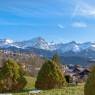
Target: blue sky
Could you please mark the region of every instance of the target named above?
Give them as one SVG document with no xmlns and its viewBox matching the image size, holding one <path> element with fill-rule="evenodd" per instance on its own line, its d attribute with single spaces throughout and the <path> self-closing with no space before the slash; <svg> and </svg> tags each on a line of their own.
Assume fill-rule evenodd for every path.
<svg viewBox="0 0 95 95">
<path fill-rule="evenodd" d="M 44 38 L 48 41 L 60 42 L 64 42 L 75 41 L 80 42 L 91 41 L 95 41 L 95 0 L 0 0 L 0 38 L 9 38 L 15 40 L 15 41 L 22 40 L 32 39 L 32 38 L 40 36 Z"/>
</svg>

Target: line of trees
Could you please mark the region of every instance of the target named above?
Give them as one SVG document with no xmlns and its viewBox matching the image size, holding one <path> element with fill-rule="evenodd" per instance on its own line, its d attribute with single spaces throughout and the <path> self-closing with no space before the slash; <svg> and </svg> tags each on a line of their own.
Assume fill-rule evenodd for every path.
<svg viewBox="0 0 95 95">
<path fill-rule="evenodd" d="M 35 83 L 35 87 L 38 89 L 45 89 L 60 88 L 66 85 L 66 81 L 64 75 L 61 70 L 60 65 L 60 61 L 58 55 L 54 55 L 52 59 L 51 60 L 45 59 L 45 62 L 39 72 L 37 77 L 37 81 Z M 2 68 L 0 70 L 0 92 L 5 92 L 18 91 L 23 89 L 27 83 L 26 79 L 24 78 L 24 74 L 18 63 L 12 59 L 8 59 L 8 60 L 4 62 Z"/>
<path fill-rule="evenodd" d="M 64 74 L 61 70 L 60 65 L 60 61 L 58 55 L 54 55 L 52 59 L 50 60 L 45 60 L 45 62 L 40 70 L 38 74 L 37 80 L 35 84 L 35 87 L 38 89 L 50 89 L 59 88 L 63 87 L 67 85 L 67 82 L 66 82 Z M 84 95 L 95 95 L 95 89 L 94 91 L 95 85 L 95 66 L 92 66 L 91 71 L 85 84 L 84 89 Z"/>
<path fill-rule="evenodd" d="M 42 66 L 38 74 L 37 79 L 35 83 L 35 88 L 44 90 L 45 89 L 64 88 L 62 87 L 67 86 L 68 82 L 67 84 L 64 74 L 61 69 L 60 63 L 60 59 L 59 59 L 58 55 L 54 55 L 52 59 L 45 59 L 45 63 Z M 4 62 L 2 68 L 0 70 L 0 93 L 6 92 L 17 91 L 22 90 L 25 86 L 27 83 L 26 79 L 24 77 L 24 72 L 23 74 L 21 67 L 20 69 L 20 65 L 19 65 L 12 59 L 8 59 L 8 60 Z M 91 73 L 89 75 L 84 88 L 84 95 L 95 95 L 95 89 L 94 91 L 95 85 L 95 67 L 94 65 L 91 69 Z"/>
</svg>

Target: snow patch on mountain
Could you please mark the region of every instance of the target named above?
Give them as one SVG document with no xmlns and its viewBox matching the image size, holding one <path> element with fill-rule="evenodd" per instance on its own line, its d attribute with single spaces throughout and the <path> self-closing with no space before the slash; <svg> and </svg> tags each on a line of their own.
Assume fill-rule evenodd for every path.
<svg viewBox="0 0 95 95">
<path fill-rule="evenodd" d="M 26 41 L 19 42 L 15 42 L 15 45 L 23 48 L 31 47 L 36 48 L 42 49 L 49 50 L 49 46 L 47 42 L 42 38 L 40 37 L 36 37 L 38 38 L 34 38 L 30 40 Z"/>
<path fill-rule="evenodd" d="M 73 41 L 73 42 L 68 43 L 64 44 L 63 43 L 56 45 L 56 49 L 62 51 L 60 52 L 65 52 L 69 51 L 78 52 L 80 51 L 80 49 L 77 43 Z"/>
<path fill-rule="evenodd" d="M 18 42 L 14 42 L 13 40 L 9 39 L 0 39 L 0 47 L 13 47 L 25 49 L 29 47 L 40 49 L 52 51 L 59 51 L 63 53 L 65 52 L 72 51 L 78 53 L 76 52 L 80 52 L 84 50 L 91 49 L 89 50 L 94 50 L 95 52 L 95 43 L 93 42 L 94 43 L 90 42 L 83 43 L 79 44 L 81 43 L 77 43 L 74 41 L 67 43 L 57 43 L 57 44 L 53 42 L 47 43 L 49 42 L 45 41 L 46 40 L 40 37 L 36 37 L 38 38 L 34 38 L 30 40 Z"/>
</svg>

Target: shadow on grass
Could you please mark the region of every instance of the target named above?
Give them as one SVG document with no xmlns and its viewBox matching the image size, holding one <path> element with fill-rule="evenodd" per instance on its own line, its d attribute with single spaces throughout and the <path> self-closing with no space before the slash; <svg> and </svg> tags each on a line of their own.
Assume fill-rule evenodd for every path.
<svg viewBox="0 0 95 95">
<path fill-rule="evenodd" d="M 22 90 L 13 92 L 11 93 L 26 93 L 30 91 L 37 90 L 35 89 L 26 89 Z"/>
<path fill-rule="evenodd" d="M 2 92 L 3 93 L 7 93 L 5 94 L 10 93 L 14 93 L 12 94 L 19 93 L 28 93 L 30 91 L 37 90 L 35 89 L 24 89 L 22 90 L 14 91 Z"/>
</svg>

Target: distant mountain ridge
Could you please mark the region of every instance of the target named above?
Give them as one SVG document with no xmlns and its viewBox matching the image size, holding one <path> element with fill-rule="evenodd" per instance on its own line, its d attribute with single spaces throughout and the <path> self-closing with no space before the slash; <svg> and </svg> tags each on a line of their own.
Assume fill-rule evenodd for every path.
<svg viewBox="0 0 95 95">
<path fill-rule="evenodd" d="M 70 51 L 75 52 L 80 52 L 84 50 L 89 50 L 87 49 L 95 50 L 95 43 L 93 42 L 92 44 L 92 42 L 78 43 L 77 43 L 74 41 L 67 43 L 60 43 L 56 44 L 56 43 L 51 44 L 53 43 L 48 43 L 46 40 L 41 37 L 36 37 L 38 38 L 34 38 L 30 40 L 25 41 L 15 42 L 13 40 L 7 39 L 0 39 L 0 47 L 5 47 L 3 48 L 8 47 L 9 47 L 13 46 L 17 48 L 21 48 L 24 49 L 29 47 L 33 47 L 34 48 L 46 50 L 55 51 L 55 50 L 59 51 L 63 53 Z"/>
<path fill-rule="evenodd" d="M 77 43 L 74 41 L 67 43 L 58 43 L 58 44 L 51 42 L 53 43 L 49 43 L 44 39 L 40 37 L 36 37 L 38 38 L 34 38 L 30 40 L 17 42 L 14 41 L 9 39 L 0 39 L 0 49 L 7 50 L 5 51 L 19 52 L 34 53 L 44 57 L 48 57 L 50 58 L 54 53 L 58 53 L 61 58 L 61 59 L 63 63 L 65 62 L 67 64 L 89 64 L 89 61 L 95 59 L 95 43 L 93 42 Z"/>
</svg>

